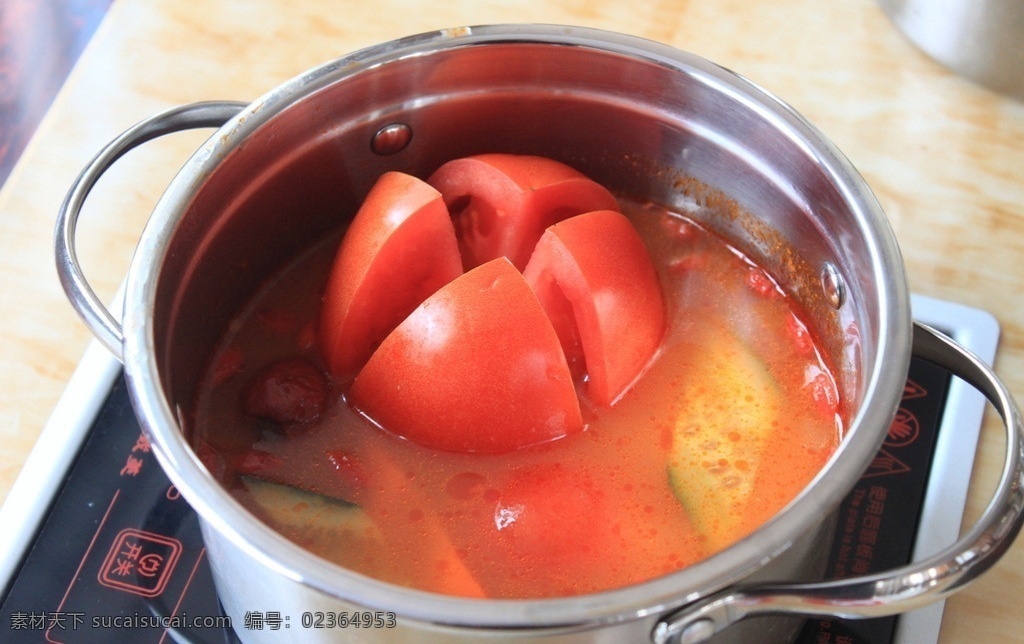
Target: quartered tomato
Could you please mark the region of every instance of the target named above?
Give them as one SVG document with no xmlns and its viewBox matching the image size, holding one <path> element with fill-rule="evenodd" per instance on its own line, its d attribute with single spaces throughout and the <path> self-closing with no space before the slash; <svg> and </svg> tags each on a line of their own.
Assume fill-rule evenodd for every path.
<svg viewBox="0 0 1024 644">
<path fill-rule="evenodd" d="M 641 372 L 661 342 L 666 326 L 666 314 L 658 280 L 644 243 L 627 218 L 617 211 L 595 211 L 567 219 L 550 227 L 541 238 L 524 272 L 525 278 L 537 294 L 555 326 L 570 364 L 584 363 L 588 395 L 598 405 L 611 405 Z"/>
<path fill-rule="evenodd" d="M 514 473 L 509 484 L 501 490 L 494 509 L 493 525 L 497 538 L 497 547 L 507 549 L 512 559 L 533 561 L 550 567 L 553 571 L 565 567 L 567 562 L 581 557 L 591 563 L 603 554 L 602 549 L 607 547 L 607 530 L 614 517 L 601 490 L 582 469 L 558 465 L 534 467 Z"/>
<path fill-rule="evenodd" d="M 344 237 L 327 284 L 320 323 L 321 344 L 331 372 L 339 378 L 349 379 L 355 375 L 384 337 L 427 297 L 462 273 L 462 265 L 451 219 L 439 193 L 420 179 L 403 173 L 390 172 L 381 176 L 368 194 Z"/>
<path fill-rule="evenodd" d="M 583 429 L 578 400 L 559 340 L 543 309 L 523 277 L 507 259 L 498 258 L 469 271 L 430 296 L 384 340 L 356 378 L 350 392 L 350 403 L 384 428 L 420 444 L 451 451 L 499 453 L 552 440 Z"/>
<path fill-rule="evenodd" d="M 329 368 L 336 377 L 352 381 L 348 401 L 382 428 L 424 445 L 451 451 L 497 453 L 546 442 L 583 429 L 577 385 L 585 380 L 587 396 L 599 406 L 613 405 L 648 363 L 665 330 L 665 313 L 657 277 L 642 240 L 619 210 L 615 198 L 603 187 L 564 164 L 542 157 L 489 154 L 448 161 L 426 182 L 401 173 L 386 173 L 374 186 L 353 221 L 340 247 L 325 294 L 320 333 Z"/>
<path fill-rule="evenodd" d="M 619 210 L 615 197 L 605 188 L 574 169 L 551 159 L 535 156 L 503 154 L 485 154 L 453 160 L 442 165 L 427 181 L 441 193 L 454 221 L 465 268 L 470 268 L 499 257 L 507 257 L 520 271 L 524 268 L 537 241 L 548 226 L 567 217 L 595 210 Z"/>
</svg>

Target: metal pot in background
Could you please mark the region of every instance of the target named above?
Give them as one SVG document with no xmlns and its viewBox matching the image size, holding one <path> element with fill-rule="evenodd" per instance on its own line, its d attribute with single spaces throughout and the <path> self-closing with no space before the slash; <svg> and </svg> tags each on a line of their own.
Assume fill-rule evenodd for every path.
<svg viewBox="0 0 1024 644">
<path fill-rule="evenodd" d="M 997 91 L 1024 100 L 1024 0 L 878 0 L 879 4 L 896 26 L 915 44 L 934 59 L 961 75 Z"/>
<path fill-rule="evenodd" d="M 396 629 L 303 630 L 303 641 L 418 642 L 533 641 L 566 643 L 629 642 L 768 641 L 768 627 L 737 620 L 771 614 L 870 617 L 907 611 L 943 598 L 992 566 L 1015 539 L 1024 518 L 1024 432 L 1016 405 L 994 372 L 947 339 L 911 321 L 908 284 L 896 241 L 879 205 L 858 173 L 822 134 L 783 103 L 740 77 L 689 53 L 639 38 L 573 27 L 511 25 L 468 28 L 425 34 L 370 47 L 307 72 L 248 104 L 201 103 L 170 110 L 133 127 L 102 150 L 72 187 L 59 215 L 56 238 L 59 274 L 73 304 L 99 338 L 123 361 L 135 410 L 167 475 L 198 512 L 220 598 L 228 615 L 242 625 L 246 611 L 274 611 L 288 617 L 294 631 L 311 611 L 390 611 L 397 616 Z M 857 408 L 843 443 L 823 470 L 793 502 L 750 536 L 693 566 L 645 583 L 596 594 L 544 600 L 476 600 L 425 593 L 374 580 L 325 562 L 284 539 L 245 510 L 206 470 L 184 436 L 206 359 L 228 321 L 259 284 L 304 247 L 339 227 L 383 170 L 400 170 L 424 177 L 448 159 L 485 151 L 541 154 L 565 161 L 619 193 L 687 209 L 714 196 L 700 186 L 725 193 L 738 208 L 707 221 L 767 268 L 815 315 L 840 359 L 844 391 Z M 822 525 L 874 457 L 899 406 L 911 352 L 953 371 L 981 390 L 999 411 L 1007 427 L 1006 467 L 988 510 L 958 542 L 925 561 L 879 575 L 827 583 L 812 583 Z M 163 134 L 196 127 L 219 127 L 173 179 L 143 232 L 127 279 L 121 325 L 91 291 L 75 257 L 74 229 L 85 198 L 104 171 L 129 149 Z M 247 642 L 269 642 L 280 632 L 240 631 Z"/>
</svg>

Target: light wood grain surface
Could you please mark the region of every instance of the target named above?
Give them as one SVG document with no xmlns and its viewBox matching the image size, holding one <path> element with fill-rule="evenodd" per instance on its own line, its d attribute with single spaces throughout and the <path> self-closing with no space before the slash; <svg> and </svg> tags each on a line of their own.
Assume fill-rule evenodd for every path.
<svg viewBox="0 0 1024 644">
<path fill-rule="evenodd" d="M 996 369 L 1020 399 L 1024 393 L 1024 105 L 962 80 L 912 48 L 871 0 L 778 0 L 774 1 L 666 0 L 642 3 L 605 0 L 449 0 L 305 1 L 243 0 L 117 0 L 0 195 L 0 500 L 6 495 L 91 336 L 64 299 L 53 267 L 51 240 L 54 218 L 65 191 L 85 163 L 105 142 L 136 121 L 170 106 L 203 99 L 253 99 L 301 71 L 365 46 L 406 35 L 453 26 L 505 22 L 564 23 L 608 29 L 646 37 L 689 50 L 737 71 L 789 102 L 835 141 L 865 176 L 886 209 L 902 246 L 913 291 L 989 310 L 1003 327 Z M 104 298 L 112 297 L 125 272 L 138 235 L 155 200 L 184 160 L 206 135 L 193 133 L 160 140 L 130 154 L 102 180 L 83 217 L 79 251 L 90 279 Z M 947 603 L 941 642 L 1021 642 L 1024 619 L 1018 600 L 1024 588 L 1024 544 L 1017 543 L 994 570 Z M 984 426 L 966 520 L 981 513 L 1003 458 L 1001 429 L 991 420 Z"/>
</svg>

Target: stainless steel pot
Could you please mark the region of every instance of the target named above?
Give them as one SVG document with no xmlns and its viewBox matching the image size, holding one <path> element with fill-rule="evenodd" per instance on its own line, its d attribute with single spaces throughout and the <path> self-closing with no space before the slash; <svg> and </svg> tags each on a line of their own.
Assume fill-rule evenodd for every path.
<svg viewBox="0 0 1024 644">
<path fill-rule="evenodd" d="M 1020 0 L 878 0 L 879 5 L 906 37 L 931 57 L 960 75 L 1020 100 L 1024 100 L 1024 24 L 1024 3 Z"/>
<path fill-rule="evenodd" d="M 533 639 L 552 642 L 701 641 L 723 630 L 722 638 L 744 639 L 736 620 L 767 614 L 870 616 L 898 613 L 944 597 L 994 564 L 1019 531 L 1022 518 L 1022 426 L 1016 406 L 993 372 L 937 333 L 911 323 L 907 282 L 896 243 L 879 205 L 852 166 L 819 132 L 780 101 L 731 72 L 673 48 L 623 35 L 559 26 L 488 26 L 425 34 L 365 49 L 302 74 L 250 104 L 200 103 L 162 113 L 125 132 L 94 159 L 71 189 L 56 226 L 58 269 L 70 299 L 97 336 L 123 360 L 135 409 L 168 476 L 199 513 L 220 597 L 244 641 L 274 641 L 283 631 L 241 629 L 246 611 L 279 612 L 303 641 L 456 641 Z M 569 162 L 614 190 L 680 207 L 716 206 L 696 209 L 773 271 L 818 317 L 842 362 L 843 393 L 858 403 L 847 437 L 822 472 L 791 504 L 748 538 L 689 568 L 642 584 L 598 594 L 547 600 L 470 600 L 424 593 L 379 582 L 326 563 L 291 544 L 250 515 L 207 473 L 184 437 L 201 368 L 220 331 L 257 284 L 309 242 L 337 228 L 380 173 L 389 168 L 424 175 L 451 157 L 493 150 L 549 155 Z M 995 403 L 1008 428 L 1006 469 L 990 508 L 972 531 L 930 560 L 874 577 L 805 585 L 821 525 L 874 457 L 899 404 L 912 350 L 961 374 Z M 74 232 L 82 204 L 100 175 L 125 152 L 158 135 L 195 127 L 220 127 L 176 175 L 146 225 L 127 279 L 121 326 L 91 292 L 75 257 Z M 301 629 L 304 614 L 358 610 L 394 612 L 395 629 Z"/>
</svg>

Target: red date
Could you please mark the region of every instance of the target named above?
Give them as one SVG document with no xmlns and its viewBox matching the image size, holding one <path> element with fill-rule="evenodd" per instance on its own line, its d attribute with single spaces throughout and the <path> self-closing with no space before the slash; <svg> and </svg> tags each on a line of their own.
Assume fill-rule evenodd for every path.
<svg viewBox="0 0 1024 644">
<path fill-rule="evenodd" d="M 248 384 L 243 395 L 244 410 L 249 415 L 270 420 L 285 425 L 303 424 L 317 419 L 323 410 L 327 395 L 328 386 L 326 377 L 321 370 L 305 359 L 293 358 L 273 363 L 255 375 Z"/>
</svg>

